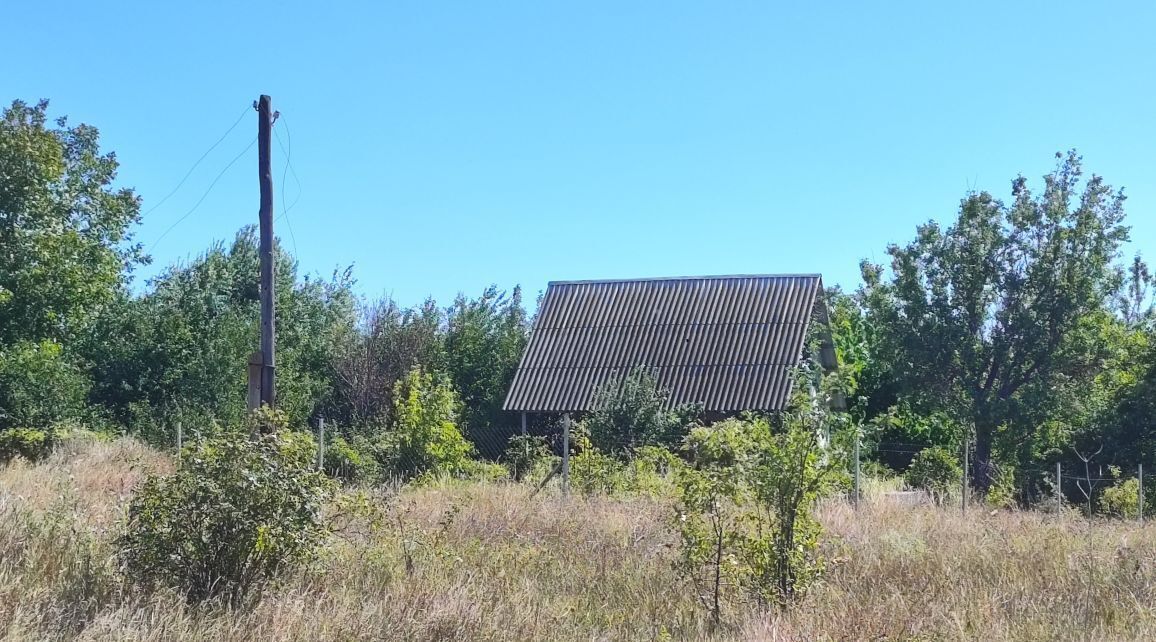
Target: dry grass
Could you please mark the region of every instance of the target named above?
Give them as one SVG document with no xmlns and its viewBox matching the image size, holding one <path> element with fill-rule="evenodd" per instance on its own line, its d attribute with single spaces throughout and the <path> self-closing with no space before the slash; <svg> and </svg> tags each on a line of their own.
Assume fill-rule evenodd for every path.
<svg viewBox="0 0 1156 642">
<path fill-rule="evenodd" d="M 234 611 L 187 607 L 174 595 L 135 596 L 117 579 L 110 544 L 130 490 L 145 470 L 169 467 L 165 458 L 131 441 L 75 444 L 40 465 L 15 464 L 0 470 L 0 635 L 10 639 L 169 640 L 546 640 L 713 639 L 693 596 L 671 570 L 675 541 L 665 522 L 671 511 L 664 501 L 645 498 L 563 500 L 556 496 L 530 497 L 524 487 L 476 484 L 411 490 L 394 499 L 386 528 L 371 530 L 359 519 L 348 521 L 316 569 L 287 577 L 248 608 Z M 823 584 L 789 612 L 765 612 L 752 605 L 731 604 L 726 628 L 712 635 L 719 640 L 971 640 L 975 639 L 1070 640 L 1154 639 L 1156 631 L 1156 527 L 1027 513 L 973 511 L 964 519 L 957 511 L 869 502 L 859 513 L 836 501 L 822 509 L 828 554 L 837 559 Z"/>
</svg>

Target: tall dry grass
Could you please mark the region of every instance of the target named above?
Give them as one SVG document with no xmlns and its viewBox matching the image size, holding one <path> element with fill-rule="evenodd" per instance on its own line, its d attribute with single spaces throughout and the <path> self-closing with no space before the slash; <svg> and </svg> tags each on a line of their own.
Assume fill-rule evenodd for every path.
<svg viewBox="0 0 1156 642">
<path fill-rule="evenodd" d="M 248 607 L 235 610 L 187 606 L 174 594 L 137 595 L 118 578 L 111 543 L 133 486 L 145 472 L 171 466 L 167 459 L 132 441 L 76 443 L 39 465 L 16 464 L 0 469 L 0 635 L 9 639 L 160 640 L 602 640 L 703 639 L 738 640 L 1080 640 L 1153 639 L 1156 634 L 1156 527 L 1029 513 L 944 510 L 869 502 L 858 512 L 836 501 L 821 508 L 827 554 L 834 560 L 825 581 L 792 610 L 767 612 L 752 604 L 730 603 L 725 628 L 712 632 L 692 592 L 671 569 L 677 543 L 666 523 L 672 512 L 668 502 L 656 499 L 562 498 L 545 494 L 534 497 L 519 486 L 468 484 L 410 490 L 374 501 L 390 508 L 379 529 L 360 517 L 347 518 L 317 566 L 284 578 Z"/>
</svg>

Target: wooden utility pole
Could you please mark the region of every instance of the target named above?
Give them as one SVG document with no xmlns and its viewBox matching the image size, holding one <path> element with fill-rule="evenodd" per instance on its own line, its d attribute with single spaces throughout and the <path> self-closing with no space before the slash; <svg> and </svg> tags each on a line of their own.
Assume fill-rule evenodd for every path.
<svg viewBox="0 0 1156 642">
<path fill-rule="evenodd" d="M 271 107 L 271 98 L 267 95 L 260 95 L 257 107 L 259 117 L 258 142 L 260 195 L 259 232 L 261 318 L 261 337 L 260 346 L 261 356 L 259 401 L 261 405 L 275 407 L 275 331 L 274 276 L 273 189 L 271 162 L 271 129 L 275 116 Z"/>
</svg>

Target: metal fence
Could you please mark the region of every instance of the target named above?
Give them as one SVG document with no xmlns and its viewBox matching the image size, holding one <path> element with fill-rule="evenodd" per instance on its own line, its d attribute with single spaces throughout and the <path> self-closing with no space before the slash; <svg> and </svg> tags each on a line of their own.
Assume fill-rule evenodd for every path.
<svg viewBox="0 0 1156 642">
<path fill-rule="evenodd" d="M 1105 508 L 1119 510 L 1119 506 L 1104 506 L 1105 491 L 1112 489 L 1113 500 L 1124 504 L 1129 514 L 1116 516 L 1135 518 L 1142 522 L 1156 513 L 1156 490 L 1151 479 L 1146 480 L 1145 474 L 1156 470 L 1156 460 L 1147 464 L 1141 461 L 1124 467 L 1111 464 L 1114 460 L 1101 451 L 1089 454 L 1073 450 L 1072 459 L 1015 467 L 1014 473 L 1019 482 L 1014 489 L 1018 496 L 1037 508 L 1058 513 L 1074 508 L 1091 517 L 1105 512 Z M 910 464 L 918 454 L 933 446 L 926 444 L 887 441 L 866 444 L 856 441 L 852 458 L 852 499 L 857 505 L 862 498 L 863 462 L 868 455 L 881 455 L 895 465 L 896 460 Z M 974 443 L 970 441 L 954 449 L 962 473 L 956 498 L 962 511 L 966 513 L 974 495 L 972 485 L 975 479 L 974 460 Z M 999 483 L 997 466 L 987 481 L 995 485 Z"/>
</svg>

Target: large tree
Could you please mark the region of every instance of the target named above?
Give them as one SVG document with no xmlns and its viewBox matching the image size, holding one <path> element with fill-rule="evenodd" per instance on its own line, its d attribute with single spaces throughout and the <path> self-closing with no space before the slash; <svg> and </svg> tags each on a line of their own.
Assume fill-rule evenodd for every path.
<svg viewBox="0 0 1156 642">
<path fill-rule="evenodd" d="M 522 303 L 520 287 L 515 287 L 510 296 L 491 285 L 480 297 L 470 300 L 460 295 L 449 310 L 446 338 L 447 369 L 464 403 L 463 417 L 468 434 L 483 455 L 497 457 L 504 449 L 508 438 L 513 432 L 514 422 L 512 416 L 502 411 L 502 405 L 527 342 L 529 323 Z"/>
<path fill-rule="evenodd" d="M 17 100 L 0 115 L 0 345 L 23 341 L 53 341 L 65 345 L 86 331 L 99 310 L 114 301 L 132 267 L 143 259 L 138 246 L 131 244 L 131 228 L 139 219 L 139 200 L 130 189 L 113 187 L 118 166 L 114 153 L 101 154 L 97 129 L 87 125 L 69 127 L 62 117 L 52 127 L 47 123 L 47 100 L 32 106 Z"/>
<path fill-rule="evenodd" d="M 995 478 L 993 451 L 997 444 L 1015 454 L 1039 446 L 1044 433 L 1066 430 L 1062 419 L 1080 414 L 1081 394 L 1092 381 L 1107 350 L 1104 327 L 1111 320 L 1107 305 L 1121 286 L 1116 262 L 1121 244 L 1127 240 L 1128 228 L 1124 226 L 1123 192 L 1111 189 L 1098 175 L 1081 182 L 1081 157 L 1071 152 L 1059 156 L 1056 169 L 1044 178 L 1043 192 L 1034 194 L 1022 176 L 1012 181 L 1012 201 L 1006 204 L 985 192 L 968 194 L 962 201 L 955 224 L 945 229 L 933 221 L 919 227 L 916 239 L 905 246 L 890 245 L 891 269 L 889 275 L 879 265 L 863 264 L 864 302 L 883 335 L 882 348 L 905 395 L 926 410 L 945 412 L 972 429 L 976 455 L 972 481 L 983 491 Z"/>
</svg>

